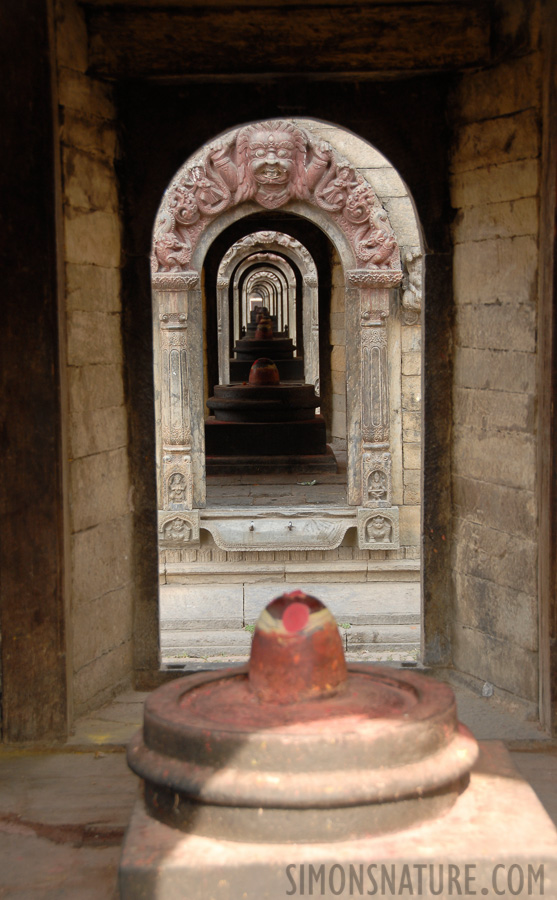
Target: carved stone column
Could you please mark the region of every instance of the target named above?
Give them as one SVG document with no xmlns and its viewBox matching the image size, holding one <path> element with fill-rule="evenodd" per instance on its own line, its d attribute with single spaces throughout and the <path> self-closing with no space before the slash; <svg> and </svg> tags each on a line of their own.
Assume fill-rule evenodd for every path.
<svg viewBox="0 0 557 900">
<path fill-rule="evenodd" d="M 156 354 L 159 366 L 159 378 L 156 390 L 160 419 L 159 509 L 164 510 L 189 510 L 204 504 L 204 455 L 202 370 L 202 340 L 199 291 L 194 289 L 200 281 L 196 272 L 154 276 L 155 300 L 155 319 L 158 335 Z"/>
<path fill-rule="evenodd" d="M 379 508 L 384 512 L 381 522 L 388 522 L 383 531 L 378 527 L 370 540 L 369 515 L 360 516 L 360 546 L 386 548 L 392 548 L 398 539 L 398 511 L 392 508 L 392 463 L 390 447 L 390 417 L 387 321 L 389 314 L 390 288 L 400 281 L 400 274 L 363 270 L 354 270 L 348 273 L 348 292 L 354 309 L 346 321 L 355 336 L 348 343 L 349 348 L 359 359 L 359 372 L 351 359 L 347 361 L 348 373 L 353 372 L 348 381 L 356 390 L 351 404 L 353 409 L 359 398 L 359 424 L 356 415 L 351 416 L 360 427 L 358 438 L 352 442 L 352 470 L 353 486 L 349 485 L 349 501 L 365 509 Z"/>
</svg>

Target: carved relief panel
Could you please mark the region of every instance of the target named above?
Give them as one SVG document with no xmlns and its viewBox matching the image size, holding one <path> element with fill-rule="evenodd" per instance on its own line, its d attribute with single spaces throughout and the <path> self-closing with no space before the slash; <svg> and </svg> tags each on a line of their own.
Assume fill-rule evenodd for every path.
<svg viewBox="0 0 557 900">
<path fill-rule="evenodd" d="M 199 511 L 193 510 L 186 514 L 163 511 L 159 513 L 159 543 L 164 549 L 171 548 L 179 549 L 194 545 L 199 544 Z"/>
<path fill-rule="evenodd" d="M 365 509 L 358 509 L 358 544 L 361 549 L 382 550 L 398 549 L 400 545 L 399 530 L 399 507 L 391 507 L 373 511 Z"/>
</svg>

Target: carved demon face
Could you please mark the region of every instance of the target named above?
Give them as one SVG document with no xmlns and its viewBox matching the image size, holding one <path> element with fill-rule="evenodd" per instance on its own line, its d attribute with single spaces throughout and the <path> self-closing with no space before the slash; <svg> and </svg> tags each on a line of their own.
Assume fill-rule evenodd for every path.
<svg viewBox="0 0 557 900">
<path fill-rule="evenodd" d="M 252 133 L 247 150 L 247 154 L 252 174 L 256 182 L 262 186 L 276 185 L 284 186 L 292 179 L 294 171 L 295 144 L 292 136 L 286 132 L 277 131 L 273 132 L 258 130 Z"/>
<path fill-rule="evenodd" d="M 366 529 L 366 536 L 369 541 L 382 542 L 386 542 L 390 541 L 392 528 L 390 520 L 388 518 L 381 516 L 375 516 L 368 521 Z"/>
</svg>

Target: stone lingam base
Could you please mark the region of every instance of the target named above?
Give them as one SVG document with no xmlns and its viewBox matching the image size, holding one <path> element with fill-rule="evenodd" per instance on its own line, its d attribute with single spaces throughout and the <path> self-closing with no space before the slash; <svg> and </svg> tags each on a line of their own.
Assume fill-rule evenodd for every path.
<svg viewBox="0 0 557 900">
<path fill-rule="evenodd" d="M 357 840 L 329 843 L 262 843 L 219 840 L 179 831 L 152 818 L 146 813 L 143 800 L 137 800 L 124 843 L 119 875 L 122 900 L 280 900 L 286 897 L 453 897 L 557 897 L 557 831 L 530 786 L 518 775 L 502 742 L 480 742 L 480 757 L 471 774 L 469 786 L 442 817 L 402 831 Z"/>
<path fill-rule="evenodd" d="M 314 414 L 320 400 L 311 384 L 281 384 L 276 364 L 270 358 L 261 357 L 252 364 L 248 384 L 215 385 L 214 395 L 208 399 L 207 405 L 211 412 L 205 423 L 206 474 L 237 474 L 248 471 L 254 474 L 268 472 L 337 472 L 336 460 L 326 441 L 326 424 L 322 416 Z"/>
<path fill-rule="evenodd" d="M 316 598 L 296 590 L 276 598 L 262 611 L 254 631 L 249 666 L 203 673 L 170 682 L 151 694 L 145 702 L 143 728 L 128 745 L 128 765 L 144 780 L 143 798 L 137 802 L 124 843 L 119 873 L 121 900 L 275 900 L 289 896 L 442 896 L 557 896 L 557 833 L 530 787 L 517 776 L 501 743 L 483 744 L 481 757 L 476 740 L 457 720 L 455 698 L 449 686 L 422 675 L 374 666 L 346 665 L 337 624 L 328 609 Z"/>
</svg>

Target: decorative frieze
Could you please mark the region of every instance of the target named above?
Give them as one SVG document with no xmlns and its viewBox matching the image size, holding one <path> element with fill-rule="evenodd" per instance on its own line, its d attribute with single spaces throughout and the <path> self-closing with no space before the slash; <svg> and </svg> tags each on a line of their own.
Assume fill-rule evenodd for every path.
<svg viewBox="0 0 557 900">
<path fill-rule="evenodd" d="M 230 551 L 242 551 L 334 549 L 340 545 L 347 530 L 355 525 L 354 517 L 338 510 L 329 514 L 311 515 L 297 509 L 285 511 L 279 517 L 275 510 L 269 511 L 259 508 L 240 514 L 238 510 L 231 514 L 221 513 L 216 510 L 202 512 L 202 527 L 210 532 L 219 549 Z"/>
<path fill-rule="evenodd" d="M 325 142 L 319 141 L 294 123 L 285 121 L 263 121 L 235 130 L 213 143 L 191 164 L 182 168 L 166 192 L 155 226 L 153 265 L 155 274 L 187 271 L 200 236 L 217 215 L 247 200 L 269 210 L 282 208 L 292 201 L 305 201 L 327 214 L 345 234 L 362 269 L 400 273 L 400 258 L 397 243 L 386 213 L 371 186 L 356 169 Z"/>
<path fill-rule="evenodd" d="M 383 550 L 398 549 L 400 545 L 399 530 L 399 507 L 390 507 L 377 510 L 359 509 L 357 518 L 358 530 L 358 545 L 360 549 Z"/>
<path fill-rule="evenodd" d="M 152 275 L 152 285 L 155 290 L 162 291 L 184 291 L 198 287 L 200 279 L 198 273 L 194 271 L 164 272 L 155 271 Z M 157 265 L 155 260 L 155 267 Z"/>
</svg>

